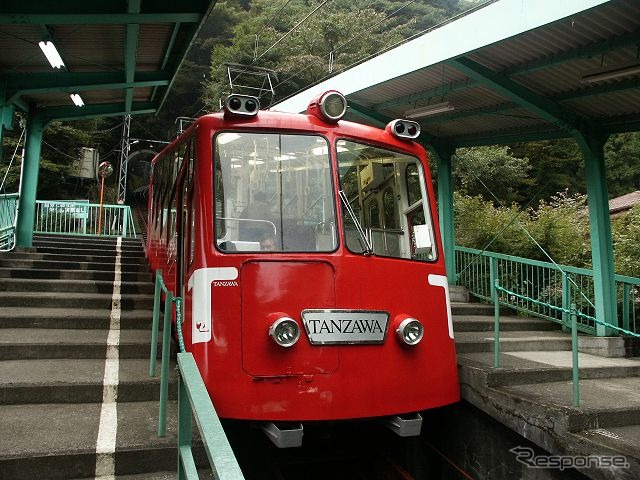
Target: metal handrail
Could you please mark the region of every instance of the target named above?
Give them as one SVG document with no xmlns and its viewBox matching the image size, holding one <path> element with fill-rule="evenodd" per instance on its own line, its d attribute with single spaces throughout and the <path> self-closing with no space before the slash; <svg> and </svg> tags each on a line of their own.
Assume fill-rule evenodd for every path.
<svg viewBox="0 0 640 480">
<path fill-rule="evenodd" d="M 165 295 L 164 307 L 160 391 L 160 404 L 158 426 L 158 436 L 165 436 L 168 398 L 169 357 L 171 337 L 171 324 L 174 302 L 176 306 L 176 330 L 178 338 L 179 351 L 177 355 L 178 371 L 178 479 L 197 480 L 199 478 L 192 451 L 192 414 L 195 419 L 215 478 L 222 480 L 243 480 L 244 477 L 226 436 L 216 411 L 212 403 L 192 354 L 185 351 L 182 328 L 183 322 L 181 297 L 175 297 L 164 283 L 160 269 L 157 270 L 155 282 L 150 365 L 150 376 L 155 376 L 156 370 L 157 341 L 160 311 L 161 293 Z"/>
<path fill-rule="evenodd" d="M 49 200 L 37 200 L 34 224 L 34 233 L 41 233 L 67 235 L 98 235 L 98 225 L 102 219 L 101 236 L 120 236 L 124 238 L 137 238 L 135 224 L 129 205 L 102 205 L 102 210 L 99 204 L 95 204 L 79 201 Z"/>
<path fill-rule="evenodd" d="M 579 380 L 578 345 L 578 317 L 584 317 L 593 322 L 631 336 L 640 338 L 640 334 L 638 334 L 583 313 L 576 309 L 576 305 L 572 303 L 570 309 L 568 309 L 549 304 L 545 304 L 546 307 L 561 312 L 564 318 L 570 318 L 572 353 L 572 400 L 573 406 L 578 407 L 580 403 Z M 495 279 L 494 284 L 493 296 L 494 300 L 494 368 L 499 368 L 500 362 L 500 322 L 499 324 L 501 297 L 499 292 L 505 293 L 507 297 L 518 297 L 528 301 L 542 304 L 544 303 L 501 287 L 498 279 Z"/>
<path fill-rule="evenodd" d="M 504 305 L 526 314 L 536 316 L 567 325 L 568 312 L 573 302 L 582 314 L 578 316 L 578 329 L 584 333 L 595 334 L 597 325 L 603 325 L 595 319 L 594 296 L 594 276 L 592 270 L 502 254 L 463 247 L 455 246 L 456 264 L 460 266 L 461 273 L 457 281 L 468 288 L 471 294 L 484 300 L 493 301 L 493 283 L 497 279 L 514 294 L 503 299 Z M 616 289 L 621 306 L 618 310 L 620 315 L 617 325 L 610 319 L 616 328 L 610 327 L 617 331 L 620 324 L 625 331 L 638 332 L 637 318 L 640 299 L 640 278 L 619 275 L 615 275 Z"/>
<path fill-rule="evenodd" d="M 185 351 L 177 354 L 178 365 L 180 373 L 178 399 L 178 449 L 179 453 L 178 480 L 198 480 L 198 475 L 191 448 L 192 428 L 191 418 L 193 412 L 207 456 L 215 478 L 222 480 L 243 480 L 244 476 L 229 443 L 216 411 L 212 403 L 192 354 Z"/>
<path fill-rule="evenodd" d="M 18 200 L 18 193 L 12 194 L 0 194 L 0 251 L 8 251 L 12 250 L 15 244 L 15 233 L 16 219 Z"/>
</svg>

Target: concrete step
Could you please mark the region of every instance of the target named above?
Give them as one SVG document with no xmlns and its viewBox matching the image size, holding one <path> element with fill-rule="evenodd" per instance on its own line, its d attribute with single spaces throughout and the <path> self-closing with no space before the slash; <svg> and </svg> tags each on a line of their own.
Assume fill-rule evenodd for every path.
<svg viewBox="0 0 640 480">
<path fill-rule="evenodd" d="M 63 258 L 55 261 L 12 258 L 10 254 L 0 254 L 0 268 L 21 269 L 71 270 L 83 270 L 114 271 L 114 260 L 104 261 L 70 261 Z M 136 260 L 132 262 L 122 262 L 121 267 L 121 271 L 126 272 L 149 272 L 149 266 L 144 262 Z"/>
<path fill-rule="evenodd" d="M 36 279 L 11 278 L 11 279 L 0 278 L 0 292 L 56 292 L 95 293 L 112 294 L 113 290 L 113 281 L 94 280 L 46 279 L 42 280 Z M 141 294 L 154 294 L 154 283 L 146 282 L 122 282 L 120 289 L 121 293 Z"/>
<path fill-rule="evenodd" d="M 14 405 L 0 405 L 0 471 L 3 478 L 14 480 L 29 480 L 45 478 L 52 480 L 76 478 L 95 478 L 96 454 L 96 445 L 101 407 L 101 403 Z M 177 404 L 172 401 L 168 403 L 167 436 L 157 437 L 158 402 L 117 402 L 118 423 L 115 450 L 115 467 L 117 475 L 125 475 L 164 471 L 176 471 L 176 427 Z M 197 462 L 202 463 L 201 451 Z"/>
<path fill-rule="evenodd" d="M 113 480 L 175 480 L 176 476 L 176 471 L 167 471 L 161 472 L 156 472 L 128 475 L 115 475 Z M 210 470 L 198 470 L 198 480 L 215 480 L 215 478 Z M 77 479 L 80 480 L 95 480 L 95 477 L 91 477 L 84 479 Z"/>
<path fill-rule="evenodd" d="M 0 307 L 0 329 L 12 328 L 79 329 L 109 329 L 111 308 L 97 309 L 76 309 L 25 307 L 18 309 L 11 307 Z M 121 310 L 120 330 L 133 329 L 150 329 L 152 324 L 152 309 Z"/>
<path fill-rule="evenodd" d="M 570 418 L 567 427 L 570 431 L 579 431 L 594 425 L 604 428 L 640 424 L 640 377 L 624 377 L 626 378 L 592 379 L 580 379 L 580 407 L 570 412 Z M 572 383 L 568 381 L 548 382 L 494 387 L 497 391 L 505 393 L 511 397 L 525 398 L 530 402 L 543 406 L 566 408 L 572 406 Z"/>
<path fill-rule="evenodd" d="M 117 252 L 115 248 L 99 247 L 61 247 L 36 247 L 35 255 L 80 255 L 87 256 L 98 255 L 106 257 L 115 257 Z M 144 258 L 144 249 L 135 247 L 135 249 L 124 247 L 126 248 L 121 248 L 121 256 L 126 257 Z"/>
<path fill-rule="evenodd" d="M 468 316 L 478 315 L 487 316 L 494 316 L 494 306 L 489 304 L 477 303 L 462 303 L 452 302 L 451 305 L 452 314 L 454 317 L 459 315 Z M 505 307 L 500 307 L 500 315 L 509 315 L 513 313 L 512 310 Z"/>
<path fill-rule="evenodd" d="M 84 359 L 88 358 L 105 359 L 106 357 L 108 331 L 93 329 L 88 330 L 74 329 L 32 329 L 2 329 L 0 340 L 0 360 L 39 359 Z M 146 330 L 120 330 L 119 358 L 136 358 L 141 359 L 148 358 L 150 354 L 150 346 L 151 332 Z M 159 345 L 161 341 L 159 337 L 158 341 Z"/>
<path fill-rule="evenodd" d="M 507 331 L 500 334 L 500 349 L 502 352 L 523 351 L 559 351 L 571 349 L 571 337 L 561 332 L 535 331 Z M 485 332 L 460 332 L 455 335 L 456 347 L 457 354 L 485 352 L 492 352 L 494 348 L 494 343 L 493 334 L 488 334 Z"/>
<path fill-rule="evenodd" d="M 113 270 L 111 271 L 105 270 L 101 271 L 97 270 L 70 270 L 38 269 L 0 268 L 0 278 L 29 278 L 42 280 L 47 279 L 84 280 L 94 281 L 95 280 L 109 281 L 113 282 L 114 278 Z M 152 272 L 121 272 L 121 281 L 126 282 L 148 282 L 152 283 L 154 279 Z"/>
<path fill-rule="evenodd" d="M 640 424 L 637 423 L 620 426 L 603 427 L 583 430 L 578 432 L 571 433 L 567 436 L 572 439 L 575 444 L 579 445 L 583 448 L 601 455 L 623 457 L 628 466 L 623 469 L 618 469 L 619 475 L 614 474 L 615 478 L 627 479 L 635 479 L 640 478 Z"/>
<path fill-rule="evenodd" d="M 111 308 L 112 300 L 112 294 L 84 293 L 26 292 L 0 292 L 0 304 L 4 307 L 32 307 L 69 308 L 104 309 Z M 122 295 L 120 304 L 122 310 L 144 309 L 149 311 L 153 306 L 153 294 L 130 294 L 126 293 Z"/>
<path fill-rule="evenodd" d="M 114 263 L 116 254 L 111 252 L 95 251 L 84 254 L 70 249 L 67 253 L 58 251 L 55 253 L 29 252 L 11 252 L 0 255 L 0 258 L 6 258 L 16 260 L 41 260 L 55 262 L 65 261 L 78 262 Z M 128 263 L 145 262 L 144 255 L 123 253 L 121 256 L 121 263 Z"/>
<path fill-rule="evenodd" d="M 500 331 L 515 331 L 528 330 L 532 331 L 553 330 L 560 330 L 562 326 L 549 320 L 537 318 L 525 317 L 503 316 L 501 315 L 499 321 Z M 485 315 L 455 315 L 453 319 L 454 332 L 486 332 L 494 330 L 494 317 Z"/>
<path fill-rule="evenodd" d="M 55 242 L 51 241 L 44 242 L 36 241 L 33 242 L 33 246 L 37 252 L 45 253 L 46 252 L 55 252 L 56 250 L 63 249 L 76 250 L 74 249 L 97 251 L 95 250 L 106 251 L 111 251 L 115 252 L 116 248 L 116 243 L 111 244 L 99 243 L 92 243 L 72 241 L 68 240 L 69 241 L 59 241 Z M 136 244 L 121 244 L 120 248 L 123 251 L 134 253 L 145 253 L 141 243 L 137 242 Z"/>
<path fill-rule="evenodd" d="M 525 384 L 568 381 L 572 380 L 572 355 L 570 351 L 525 351 L 521 352 L 507 352 L 500 355 L 500 368 L 493 368 L 494 357 L 492 352 L 463 354 L 458 354 L 458 364 L 465 367 L 487 369 L 486 378 L 487 386 L 492 387 Z M 640 360 L 621 358 L 607 358 L 580 352 L 578 361 L 580 379 L 603 379 L 633 377 L 640 377 Z"/>
<path fill-rule="evenodd" d="M 451 302 L 460 303 L 465 303 L 469 302 L 469 292 L 467 288 L 463 286 L 457 285 L 449 285 L 449 296 Z"/>
<path fill-rule="evenodd" d="M 56 244 L 63 243 L 87 245 L 111 245 L 115 246 L 117 241 L 116 237 L 102 237 L 88 235 L 84 236 L 78 235 L 66 235 L 44 234 L 39 233 L 34 235 L 32 245 L 43 244 Z M 124 246 L 141 246 L 141 238 L 123 238 L 120 243 Z"/>
<path fill-rule="evenodd" d="M 103 397 L 103 379 L 106 359 L 66 359 L 54 359 L 8 360 L 0 361 L 0 404 L 72 403 L 80 403 L 101 402 Z M 149 359 L 120 359 L 119 368 L 118 401 L 122 402 L 159 400 L 159 384 L 160 362 L 156 362 L 156 377 L 149 377 Z M 177 379 L 174 361 L 170 368 L 170 384 L 169 393 L 171 399 L 177 396 Z"/>
</svg>

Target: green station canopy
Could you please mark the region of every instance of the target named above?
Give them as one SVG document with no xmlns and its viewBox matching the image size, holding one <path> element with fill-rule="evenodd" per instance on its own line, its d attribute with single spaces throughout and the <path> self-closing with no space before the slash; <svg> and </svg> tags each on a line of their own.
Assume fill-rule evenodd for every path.
<svg viewBox="0 0 640 480">
<path fill-rule="evenodd" d="M 606 134 L 640 130 L 640 0 L 497 0 L 452 20 L 320 83 L 274 106 L 274 110 L 302 112 L 311 98 L 324 91 L 335 89 L 346 95 L 350 103 L 349 118 L 380 125 L 396 118 L 413 118 L 421 124 L 424 140 L 432 142 L 440 141 L 456 147 L 568 137 L 576 130 L 590 134 Z"/>
<path fill-rule="evenodd" d="M 0 94 L 4 94 L 4 106 L 25 111 L 37 112 L 48 119 L 68 119 L 98 116 L 151 113 L 161 108 L 181 63 L 194 37 L 215 3 L 209 0 L 119 0 L 99 1 L 57 0 L 53 1 L 31 0 L 10 1 L 1 0 L 0 5 Z M 64 67 L 53 68 L 38 44 L 47 40 L 54 44 L 64 63 Z M 69 96 L 79 94 L 85 106 L 77 107 Z"/>
</svg>

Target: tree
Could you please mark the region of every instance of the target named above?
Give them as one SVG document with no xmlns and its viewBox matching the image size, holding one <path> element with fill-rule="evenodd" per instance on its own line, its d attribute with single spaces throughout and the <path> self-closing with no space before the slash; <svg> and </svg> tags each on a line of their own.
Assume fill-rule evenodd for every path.
<svg viewBox="0 0 640 480">
<path fill-rule="evenodd" d="M 256 0 L 251 3 L 249 10 L 245 12 L 237 1 L 220 2 L 216 7 L 228 19 L 238 21 L 232 28 L 230 22 L 225 24 L 228 40 L 214 46 L 211 57 L 211 78 L 206 85 L 206 100 L 208 108 L 217 109 L 219 99 L 229 90 L 224 64 L 230 62 L 269 68 L 276 72 L 276 100 L 287 96 L 401 41 L 416 33 L 436 24 L 474 3 L 456 0 L 441 0 L 437 2 L 416 2 L 403 8 L 405 1 L 380 0 L 373 3 L 365 0 L 334 0 L 323 5 L 319 0 L 294 0 L 283 5 L 266 0 Z M 315 9 L 319 9 L 293 31 L 294 26 Z"/>
<path fill-rule="evenodd" d="M 453 177 L 457 187 L 464 193 L 471 196 L 480 195 L 486 199 L 499 202 L 505 205 L 528 200 L 522 192 L 530 187 L 533 182 L 529 177 L 531 167 L 527 158 L 518 158 L 509 154 L 509 149 L 505 146 L 483 146 L 485 147 L 463 148 L 456 150 L 453 165 Z"/>
<path fill-rule="evenodd" d="M 565 140 L 541 141 L 509 145 L 509 155 L 520 158 L 528 158 L 531 169 L 530 173 L 531 183 L 519 192 L 522 197 L 528 199 L 539 193 L 541 199 L 550 200 L 556 193 L 565 191 L 570 195 L 586 193 L 584 174 L 584 163 L 582 153 L 575 141 L 567 139 Z"/>
<path fill-rule="evenodd" d="M 605 147 L 605 162 L 607 170 L 608 189 L 610 198 L 615 197 L 640 189 L 640 133 L 636 132 L 620 134 L 611 136 Z"/>
</svg>

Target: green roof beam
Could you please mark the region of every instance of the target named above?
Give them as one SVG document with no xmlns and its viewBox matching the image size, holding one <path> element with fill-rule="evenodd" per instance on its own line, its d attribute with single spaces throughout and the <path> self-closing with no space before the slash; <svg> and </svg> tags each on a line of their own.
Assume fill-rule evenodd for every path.
<svg viewBox="0 0 640 480">
<path fill-rule="evenodd" d="M 618 49 L 628 47 L 637 47 L 640 42 L 640 31 L 635 31 L 616 38 L 605 40 L 558 54 L 511 67 L 502 71 L 503 75 L 510 76 L 533 72 L 565 63 L 581 59 L 588 58 L 606 53 L 614 49 Z"/>
<path fill-rule="evenodd" d="M 122 116 L 126 114 L 147 114 L 156 112 L 157 106 L 155 102 L 134 102 L 129 110 L 126 109 L 125 103 L 105 104 L 88 104 L 80 108 L 73 106 L 66 106 L 46 107 L 38 110 L 37 115 L 41 118 L 45 119 L 46 122 L 58 120 L 73 120 L 111 116 Z"/>
<path fill-rule="evenodd" d="M 516 108 L 520 108 L 519 105 L 509 102 L 508 103 L 504 103 L 476 109 L 454 112 L 449 114 L 431 116 L 416 120 L 420 125 L 439 124 L 450 121 L 463 119 L 480 115 L 489 115 L 494 114 L 499 115 L 506 111 Z"/>
<path fill-rule="evenodd" d="M 171 53 L 181 24 L 176 22 L 173 29 L 172 34 L 165 49 L 165 54 L 159 70 L 164 71 L 168 62 Z M 154 100 L 157 92 L 157 86 L 154 86 L 150 99 L 152 101 Z"/>
<path fill-rule="evenodd" d="M 216 3 L 212 1 L 204 14 L 200 16 L 200 23 L 194 26 L 187 35 L 186 38 L 190 39 L 187 45 L 186 44 L 176 57 L 180 59 L 178 63 L 172 66 L 171 70 L 171 81 L 169 85 L 166 89 L 157 109 L 157 111 L 161 110 L 174 83 L 175 82 L 178 70 L 185 60 L 187 54 L 193 42 L 204 22 L 204 21 L 209 15 Z M 180 19 L 175 19 L 172 23 L 182 22 Z"/>
<path fill-rule="evenodd" d="M 450 140 L 455 143 L 456 148 L 462 148 L 491 145 L 500 145 L 548 140 L 562 139 L 571 137 L 570 132 L 557 130 L 555 131 L 525 132 L 515 131 L 511 132 L 507 131 L 499 131 L 492 134 L 487 134 L 483 132 L 481 136 L 470 135 L 450 138 Z"/>
<path fill-rule="evenodd" d="M 128 23 L 126 27 L 124 70 L 125 70 L 125 82 L 132 83 L 135 75 L 136 58 L 137 54 L 140 25 Z M 128 87 L 125 91 L 125 104 L 127 113 L 131 109 L 133 101 L 134 91 L 134 87 Z M 141 0 L 128 0 L 128 13 L 139 13 Z"/>
<path fill-rule="evenodd" d="M 635 132 L 640 131 L 640 114 L 632 114 L 628 115 L 609 118 L 601 124 L 601 129 L 608 134 L 620 133 Z"/>
<path fill-rule="evenodd" d="M 358 104 L 348 100 L 348 107 L 347 114 L 351 114 L 374 124 L 374 126 L 381 126 L 383 129 L 392 119 L 392 118 L 371 109 Z"/>
<path fill-rule="evenodd" d="M 490 69 L 466 57 L 449 60 L 446 63 L 473 79 L 484 84 L 507 99 L 526 108 L 543 119 L 556 125 L 560 128 L 569 132 L 588 125 L 588 120 L 579 117 L 575 114 L 566 110 L 561 106 L 553 101 L 537 94 L 497 72 Z"/>
<path fill-rule="evenodd" d="M 571 91 L 551 96 L 550 98 L 556 102 L 573 100 L 614 93 L 633 89 L 640 88 L 640 79 L 634 78 L 620 81 L 610 84 L 605 84 Z"/>
<path fill-rule="evenodd" d="M 178 12 L 174 13 L 118 13 L 102 14 L 98 13 L 82 14 L 0 14 L 0 25 L 17 24 L 32 24 L 39 25 L 43 24 L 58 25 L 87 25 L 110 24 L 146 24 L 169 23 L 196 23 L 202 20 L 202 14 L 194 12 Z"/>
<path fill-rule="evenodd" d="M 71 93 L 76 91 L 101 90 L 132 88 L 138 88 L 168 85 L 170 77 L 166 74 L 155 72 L 139 72 L 134 75 L 134 81 L 126 82 L 123 73 L 100 73 L 96 72 L 82 73 L 59 72 L 54 73 L 11 74 L 4 77 L 8 92 L 19 92 L 19 95 L 55 92 Z"/>
<path fill-rule="evenodd" d="M 379 111 L 404 105 L 408 108 L 413 108 L 412 104 L 421 100 L 427 100 L 436 97 L 441 97 L 447 94 L 463 90 L 479 83 L 471 78 L 466 80 L 442 85 L 390 100 L 375 105 L 375 109 Z"/>
</svg>

